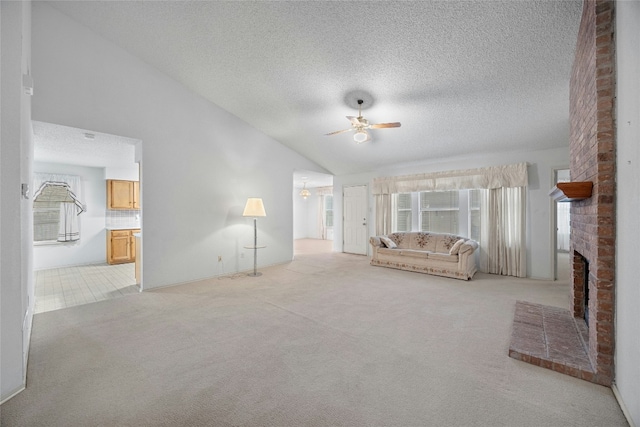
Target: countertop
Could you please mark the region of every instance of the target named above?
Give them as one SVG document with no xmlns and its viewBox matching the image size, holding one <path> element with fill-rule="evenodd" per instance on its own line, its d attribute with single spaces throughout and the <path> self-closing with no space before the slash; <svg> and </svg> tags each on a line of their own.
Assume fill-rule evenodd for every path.
<svg viewBox="0 0 640 427">
<path fill-rule="evenodd" d="M 138 225 L 136 226 L 114 226 L 106 227 L 106 230 L 127 230 L 138 229 L 142 228 Z"/>
</svg>

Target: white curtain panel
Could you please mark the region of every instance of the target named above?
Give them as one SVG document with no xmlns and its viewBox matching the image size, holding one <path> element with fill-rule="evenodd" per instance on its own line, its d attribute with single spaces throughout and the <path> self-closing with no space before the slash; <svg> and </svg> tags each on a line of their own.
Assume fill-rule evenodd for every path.
<svg viewBox="0 0 640 427">
<path fill-rule="evenodd" d="M 557 249 L 563 251 L 569 251 L 570 237 L 570 203 L 556 203 L 557 209 Z"/>
<path fill-rule="evenodd" d="M 324 205 L 325 203 L 325 194 L 320 194 L 318 198 L 317 221 L 319 235 L 321 239 L 326 240 L 327 236 L 325 221 Z"/>
<path fill-rule="evenodd" d="M 77 209 L 76 205 L 69 203 L 60 203 L 60 214 L 59 229 L 57 241 L 60 242 L 70 242 L 79 240 L 80 236 Z"/>
<path fill-rule="evenodd" d="M 375 233 L 379 236 L 391 233 L 392 228 L 392 213 L 391 194 L 375 194 L 376 212 Z"/>
<path fill-rule="evenodd" d="M 328 237 L 328 232 L 326 224 L 325 211 L 325 195 L 333 195 L 333 186 L 327 186 L 325 187 L 318 187 L 314 189 L 314 190 L 319 197 L 318 202 L 318 209 L 317 222 L 318 234 L 322 240 L 326 240 Z"/>
<path fill-rule="evenodd" d="M 518 277 L 526 277 L 526 246 L 525 235 L 526 229 L 525 225 L 526 211 L 526 187 L 517 187 L 515 188 L 501 188 L 482 191 L 481 206 L 481 220 L 480 267 L 481 271 L 494 274 L 507 275 Z"/>
</svg>

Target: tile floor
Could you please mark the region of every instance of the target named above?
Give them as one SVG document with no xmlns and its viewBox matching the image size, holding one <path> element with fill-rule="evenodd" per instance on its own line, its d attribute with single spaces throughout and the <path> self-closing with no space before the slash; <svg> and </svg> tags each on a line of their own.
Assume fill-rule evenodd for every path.
<svg viewBox="0 0 640 427">
<path fill-rule="evenodd" d="M 35 313 L 40 313 L 114 298 L 139 292 L 139 288 L 135 284 L 135 267 L 134 263 L 115 265 L 99 264 L 34 271 L 35 289 Z"/>
</svg>

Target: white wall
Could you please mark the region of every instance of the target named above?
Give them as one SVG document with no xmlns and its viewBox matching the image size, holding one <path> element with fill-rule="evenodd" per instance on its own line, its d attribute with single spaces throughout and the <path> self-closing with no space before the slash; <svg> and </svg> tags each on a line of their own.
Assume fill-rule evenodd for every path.
<svg viewBox="0 0 640 427">
<path fill-rule="evenodd" d="M 104 168 L 104 179 L 118 180 L 133 181 L 139 181 L 139 171 L 138 164 L 136 163 L 128 168 L 120 168 L 108 167 Z"/>
<path fill-rule="evenodd" d="M 616 258 L 615 383 L 622 401 L 635 425 L 640 427 L 640 310 L 640 287 L 638 279 L 638 243 L 640 239 L 640 229 L 638 225 L 638 213 L 640 209 L 640 174 L 638 168 L 640 164 L 640 57 L 639 53 L 640 39 L 640 2 L 617 1 L 616 6 L 616 19 L 617 99 L 617 176 L 616 219 L 617 223 Z"/>
<path fill-rule="evenodd" d="M 383 167 L 373 173 L 338 176 L 334 177 L 334 198 L 335 226 L 334 251 L 342 251 L 342 188 L 347 185 L 369 185 L 369 236 L 375 235 L 375 202 L 371 194 L 372 183 L 374 177 L 392 176 L 494 166 L 524 162 L 528 163 L 529 184 L 527 196 L 527 238 L 528 246 L 527 267 L 528 277 L 553 280 L 553 258 L 555 251 L 552 245 L 551 210 L 553 203 L 548 194 L 552 186 L 552 169 L 568 165 L 568 146 L 557 149 L 491 154 L 480 156 L 443 159 Z"/>
<path fill-rule="evenodd" d="M 104 178 L 104 168 L 88 167 L 53 163 L 35 162 L 34 167 L 34 172 L 67 174 L 80 176 L 82 201 L 88 209 L 79 216 L 80 230 L 80 241 L 69 244 L 45 245 L 35 245 L 33 249 L 33 265 L 35 270 L 106 262 L 106 236 L 105 223 L 106 201 L 106 182 Z"/>
<path fill-rule="evenodd" d="M 25 94 L 22 84 L 22 74 L 28 74 L 31 67 L 31 4 L 27 2 L 4 2 L 0 3 L 1 25 L 1 46 L 2 56 L 0 78 L 1 82 L 0 181 L 0 205 L 2 214 L 0 219 L 0 333 L 2 339 L 0 353 L 0 400 L 4 401 L 24 388 L 26 381 L 26 366 L 34 303 L 34 294 L 31 252 L 31 242 L 33 238 L 33 229 L 31 217 L 32 201 L 21 197 L 21 183 L 31 183 L 31 160 L 33 156 L 33 131 L 31 125 L 31 97 Z"/>
<path fill-rule="evenodd" d="M 302 199 L 299 195 L 300 189 L 295 187 L 292 194 L 293 206 L 293 222 L 294 226 L 293 235 L 294 240 L 308 238 L 308 228 L 309 224 L 308 211 L 308 205 L 307 200 Z"/>
<path fill-rule="evenodd" d="M 143 285 L 145 289 L 206 278 L 235 271 L 252 269 L 252 251 L 242 248 L 253 241 L 253 221 L 241 215 L 247 197 L 263 197 L 267 216 L 258 220 L 258 240 L 268 248 L 260 250 L 257 263 L 262 266 L 290 261 L 293 255 L 292 198 L 292 175 L 295 168 L 327 173 L 317 165 L 249 126 L 236 117 L 189 91 L 185 87 L 44 3 L 33 4 L 33 75 L 40 89 L 33 101 L 33 118 L 37 120 L 134 138 L 142 141 L 143 227 Z M 223 262 L 217 263 L 217 256 L 222 256 Z"/>
</svg>

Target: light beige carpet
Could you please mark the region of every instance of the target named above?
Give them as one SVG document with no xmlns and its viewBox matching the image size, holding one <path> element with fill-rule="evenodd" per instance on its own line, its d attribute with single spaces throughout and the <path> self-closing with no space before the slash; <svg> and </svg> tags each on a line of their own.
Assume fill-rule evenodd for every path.
<svg viewBox="0 0 640 427">
<path fill-rule="evenodd" d="M 627 425 L 610 389 L 510 359 L 507 354 L 516 299 L 563 307 L 568 303 L 568 282 L 545 282 L 479 274 L 470 282 L 370 266 L 366 257 L 331 253 L 299 255 L 289 264 L 263 269 L 263 276 L 216 279 L 35 315 L 26 390 L 1 407 L 2 426 L 506 426 L 620 426 Z"/>
</svg>

